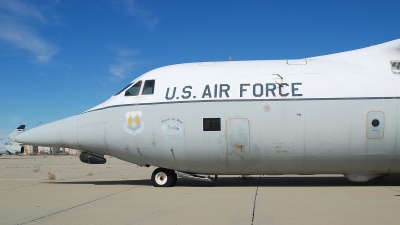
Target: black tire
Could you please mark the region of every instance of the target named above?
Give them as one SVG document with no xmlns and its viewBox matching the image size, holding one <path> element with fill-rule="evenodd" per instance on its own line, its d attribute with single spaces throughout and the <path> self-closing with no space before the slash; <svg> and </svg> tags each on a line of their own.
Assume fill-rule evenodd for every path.
<svg viewBox="0 0 400 225">
<path fill-rule="evenodd" d="M 177 180 L 177 176 L 175 172 L 175 171 L 167 169 L 161 168 L 157 168 L 152 174 L 151 179 L 154 187 L 170 187 L 174 186 Z"/>
</svg>

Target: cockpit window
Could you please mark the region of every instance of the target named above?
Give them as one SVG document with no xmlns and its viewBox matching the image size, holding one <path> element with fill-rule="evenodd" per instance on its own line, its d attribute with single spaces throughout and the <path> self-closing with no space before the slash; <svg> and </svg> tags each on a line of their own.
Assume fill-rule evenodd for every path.
<svg viewBox="0 0 400 225">
<path fill-rule="evenodd" d="M 131 83 L 130 83 L 127 85 L 117 93 L 113 96 L 115 96 L 118 95 L 131 85 L 133 84 Z"/>
<path fill-rule="evenodd" d="M 391 68 L 393 73 L 396 74 L 400 74 L 400 61 L 391 61 Z"/>
<path fill-rule="evenodd" d="M 143 81 L 139 81 L 136 83 L 125 92 L 125 96 L 137 96 L 139 93 L 142 82 Z"/>
<path fill-rule="evenodd" d="M 142 95 L 150 95 L 154 93 L 154 90 L 155 80 L 146 80 L 144 84 L 143 91 L 142 90 Z"/>
</svg>

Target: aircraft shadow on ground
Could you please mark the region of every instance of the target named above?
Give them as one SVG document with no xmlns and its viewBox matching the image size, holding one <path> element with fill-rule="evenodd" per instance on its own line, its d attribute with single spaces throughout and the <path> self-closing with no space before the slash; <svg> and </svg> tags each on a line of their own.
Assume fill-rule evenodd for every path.
<svg viewBox="0 0 400 225">
<path fill-rule="evenodd" d="M 217 181 L 209 182 L 205 182 L 180 178 L 175 186 L 186 187 L 258 187 L 256 186 L 265 187 L 329 187 L 374 186 L 400 186 L 400 175 L 390 175 L 379 181 L 373 180 L 366 182 L 357 183 L 348 181 L 345 177 L 301 177 L 276 177 L 254 176 L 244 179 L 240 177 L 220 177 Z M 82 184 L 105 185 L 126 185 L 149 186 L 153 186 L 153 185 L 150 179 L 141 179 L 139 180 L 122 180 L 98 181 L 94 180 L 80 181 L 58 181 L 46 182 L 53 184 L 73 184 L 77 185 Z"/>
</svg>

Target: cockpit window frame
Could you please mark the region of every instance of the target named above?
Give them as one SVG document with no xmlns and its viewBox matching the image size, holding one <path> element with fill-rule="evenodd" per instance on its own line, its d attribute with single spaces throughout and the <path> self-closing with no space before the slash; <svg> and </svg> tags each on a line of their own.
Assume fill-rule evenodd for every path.
<svg viewBox="0 0 400 225">
<path fill-rule="evenodd" d="M 132 82 L 127 85 L 122 89 L 113 96 L 116 96 L 120 94 L 133 84 L 133 82 Z"/>
<path fill-rule="evenodd" d="M 142 80 L 139 80 L 127 89 L 126 90 L 124 96 L 129 97 L 133 96 L 137 96 L 139 95 L 142 88 L 142 82 L 143 84 Z M 133 93 L 132 94 L 130 90 L 134 87 L 135 87 L 138 89 Z"/>
<path fill-rule="evenodd" d="M 145 80 L 142 90 L 141 95 L 150 95 L 154 94 L 155 86 L 155 79 L 150 79 L 152 80 Z M 148 91 L 149 89 L 150 91 L 150 92 Z"/>
</svg>

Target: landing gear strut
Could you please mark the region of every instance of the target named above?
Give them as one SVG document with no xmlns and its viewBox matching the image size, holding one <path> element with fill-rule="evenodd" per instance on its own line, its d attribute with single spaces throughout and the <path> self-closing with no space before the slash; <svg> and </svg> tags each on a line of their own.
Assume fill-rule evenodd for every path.
<svg viewBox="0 0 400 225">
<path fill-rule="evenodd" d="M 154 187 L 170 187 L 175 186 L 175 185 L 177 181 L 177 175 L 174 170 L 167 169 L 161 168 L 157 168 L 152 174 L 151 179 Z"/>
</svg>

